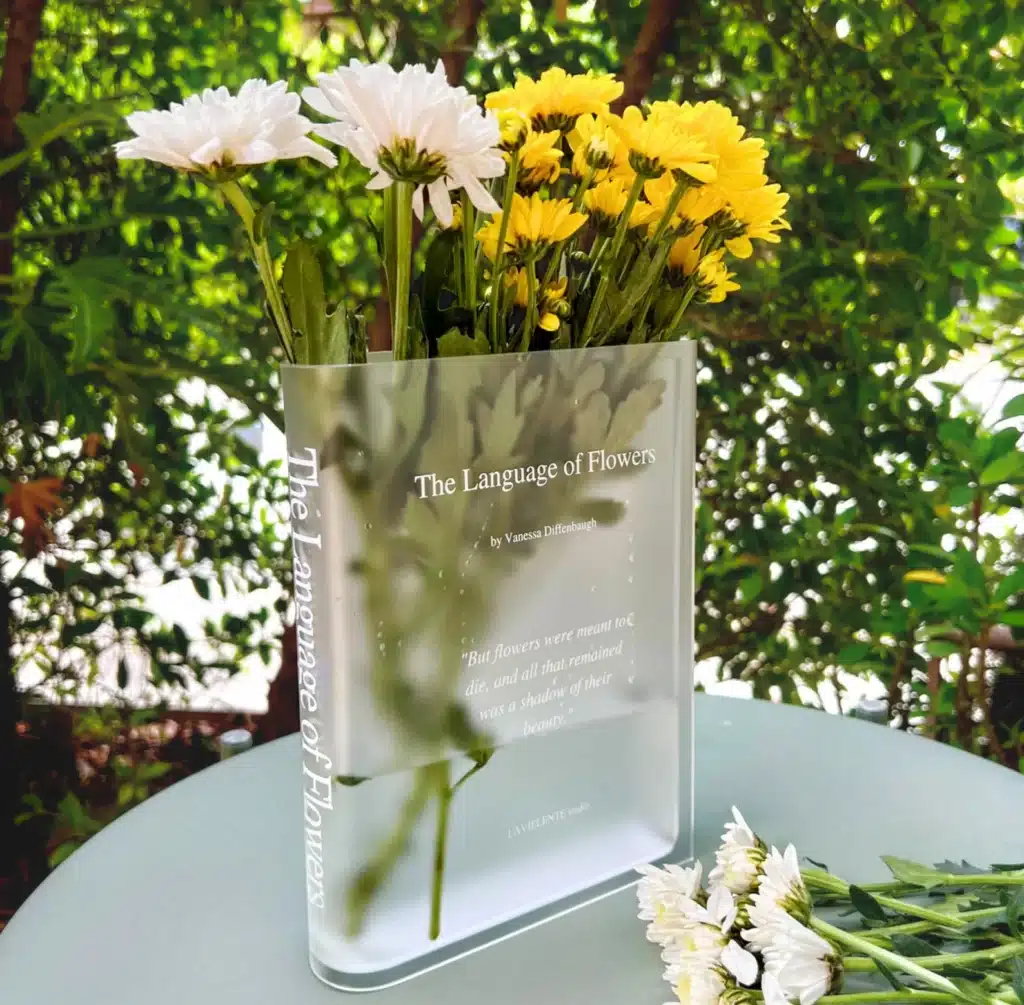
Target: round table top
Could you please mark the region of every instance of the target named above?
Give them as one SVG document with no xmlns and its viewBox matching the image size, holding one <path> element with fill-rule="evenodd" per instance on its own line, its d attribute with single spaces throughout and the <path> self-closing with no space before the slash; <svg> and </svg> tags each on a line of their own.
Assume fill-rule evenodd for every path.
<svg viewBox="0 0 1024 1005">
<path fill-rule="evenodd" d="M 4 1005 L 177 1005 L 184 1000 L 206 1005 L 336 1005 L 339 994 L 316 980 L 307 965 L 299 742 L 289 736 L 199 773 L 129 812 L 63 863 L 18 912 L 0 938 L 0 983 Z M 704 857 L 713 851 L 733 802 L 769 843 L 795 842 L 800 853 L 826 863 L 845 878 L 865 882 L 886 876 L 879 855 L 892 854 L 930 863 L 965 857 L 978 865 L 1020 860 L 1024 827 L 1024 777 L 934 742 L 875 725 L 786 706 L 699 695 L 696 704 L 697 849 Z M 647 942 L 629 889 L 376 995 L 382 1005 L 555 1002 L 565 1005 L 659 1005 L 667 999 L 657 948 Z"/>
</svg>

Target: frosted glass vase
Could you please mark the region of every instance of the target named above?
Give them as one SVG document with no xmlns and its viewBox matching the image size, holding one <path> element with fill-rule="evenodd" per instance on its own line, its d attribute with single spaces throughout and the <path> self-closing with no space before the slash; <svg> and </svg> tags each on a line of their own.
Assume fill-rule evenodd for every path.
<svg viewBox="0 0 1024 1005">
<path fill-rule="evenodd" d="M 393 362 L 386 355 L 361 365 L 283 367 L 300 682 L 306 873 L 311 966 L 320 979 L 338 988 L 364 991 L 396 983 L 632 884 L 640 863 L 688 860 L 692 855 L 692 568 L 695 357 L 692 343 L 676 343 Z"/>
</svg>

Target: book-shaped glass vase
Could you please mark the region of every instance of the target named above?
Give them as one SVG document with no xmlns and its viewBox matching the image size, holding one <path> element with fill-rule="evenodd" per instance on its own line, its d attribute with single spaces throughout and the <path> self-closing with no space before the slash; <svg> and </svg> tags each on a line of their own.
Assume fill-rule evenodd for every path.
<svg viewBox="0 0 1024 1005">
<path fill-rule="evenodd" d="M 306 879 L 311 962 L 316 975 L 339 989 L 364 990 L 391 985 L 634 883 L 637 864 L 687 861 L 692 855 L 692 554 L 695 385 L 694 346 L 686 342 L 393 362 L 385 356 L 357 366 L 286 366 L 283 371 L 299 664 Z"/>
</svg>

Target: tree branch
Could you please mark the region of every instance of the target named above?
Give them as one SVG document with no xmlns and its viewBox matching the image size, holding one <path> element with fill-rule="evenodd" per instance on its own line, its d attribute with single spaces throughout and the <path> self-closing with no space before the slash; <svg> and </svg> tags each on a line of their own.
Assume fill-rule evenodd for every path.
<svg viewBox="0 0 1024 1005">
<path fill-rule="evenodd" d="M 17 117 L 25 108 L 28 98 L 34 52 L 41 30 L 41 23 L 45 0 L 9 0 L 7 7 L 6 36 L 6 49 L 0 79 L 0 158 L 8 156 L 21 148 L 24 140 L 17 125 Z M 13 230 L 20 210 L 19 191 L 22 171 L 14 170 L 0 178 L 0 234 Z M 0 276 L 10 276 L 13 271 L 13 243 L 9 240 L 0 240 Z"/>
<path fill-rule="evenodd" d="M 619 114 L 626 106 L 639 104 L 647 94 L 650 88 L 672 26 L 681 11 L 683 0 L 649 0 L 646 16 L 632 51 L 626 59 L 620 76 L 624 85 L 624 93 L 613 105 L 613 110 Z"/>
<path fill-rule="evenodd" d="M 477 38 L 477 26 L 484 9 L 484 0 L 455 0 L 454 10 L 448 20 L 448 25 L 454 36 L 440 55 L 450 84 L 456 86 L 462 83 L 467 62 L 475 47 Z"/>
</svg>

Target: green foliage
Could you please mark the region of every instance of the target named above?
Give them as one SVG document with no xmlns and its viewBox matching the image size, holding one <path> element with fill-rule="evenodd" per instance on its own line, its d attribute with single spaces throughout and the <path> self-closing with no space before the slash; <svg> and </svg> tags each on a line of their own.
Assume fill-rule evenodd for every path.
<svg viewBox="0 0 1024 1005">
<path fill-rule="evenodd" d="M 930 682 L 927 663 L 997 622 L 1022 625 L 1017 545 L 984 522 L 1019 511 L 1024 459 L 1013 424 L 1024 404 L 1010 402 L 1001 431 L 984 432 L 977 418 L 958 410 L 955 387 L 939 386 L 937 403 L 919 383 L 976 341 L 993 342 L 1010 371 L 1023 367 L 1021 233 L 998 183 L 1024 175 L 1020 91 L 1021 9 L 1002 0 L 759 2 L 698 0 L 663 33 L 647 96 L 724 100 L 770 148 L 769 170 L 791 195 L 791 233 L 738 267 L 741 293 L 691 314 L 703 364 L 699 382 L 698 649 L 722 677 L 749 680 L 756 695 L 800 701 L 845 670 L 884 679 L 906 723 L 948 736 L 984 695 L 964 694 L 968 674 Z M 321 28 L 284 0 L 140 2 L 48 0 L 33 63 L 30 106 L 19 118 L 25 148 L 0 161 L 0 180 L 19 177 L 13 276 L 0 278 L 0 366 L 19 379 L 2 383 L 0 479 L 62 478 L 63 511 L 50 549 L 24 569 L 22 525 L 0 516 L 3 580 L 16 603 L 14 669 L 37 661 L 51 680 L 65 673 L 60 648 L 91 666 L 110 640 L 149 651 L 157 680 L 174 683 L 212 667 L 230 671 L 250 652 L 269 655 L 266 614 L 209 628 L 212 655 L 201 656 L 179 626 L 155 624 L 129 577 L 190 578 L 198 596 L 288 582 L 280 473 L 264 466 L 235 434 L 256 413 L 277 419 L 276 347 L 241 226 L 202 183 L 168 169 L 113 158 L 121 112 L 165 105 L 201 88 L 263 75 L 301 88 L 313 74 L 353 57 L 464 62 L 467 86 L 482 92 L 556 64 L 571 70 L 621 71 L 653 5 L 616 0 L 570 6 L 564 21 L 551 3 L 484 2 L 471 39 L 449 25 L 453 7 L 388 0 L 345 6 Z M 272 249 L 281 266 L 285 247 L 299 248 L 286 266 L 286 287 L 312 289 L 325 310 L 296 323 L 306 337 L 364 341 L 350 313 L 376 296 L 375 205 L 362 168 L 344 155 L 337 171 L 292 161 L 253 174 L 257 202 L 273 206 Z M 439 341 L 442 351 L 466 338 L 454 318 Z M 903 581 L 915 569 L 946 576 L 942 584 Z M 82 438 L 92 432 L 103 444 L 95 458 L 83 452 Z M 229 478 L 230 491 L 213 488 L 215 466 Z"/>
</svg>

